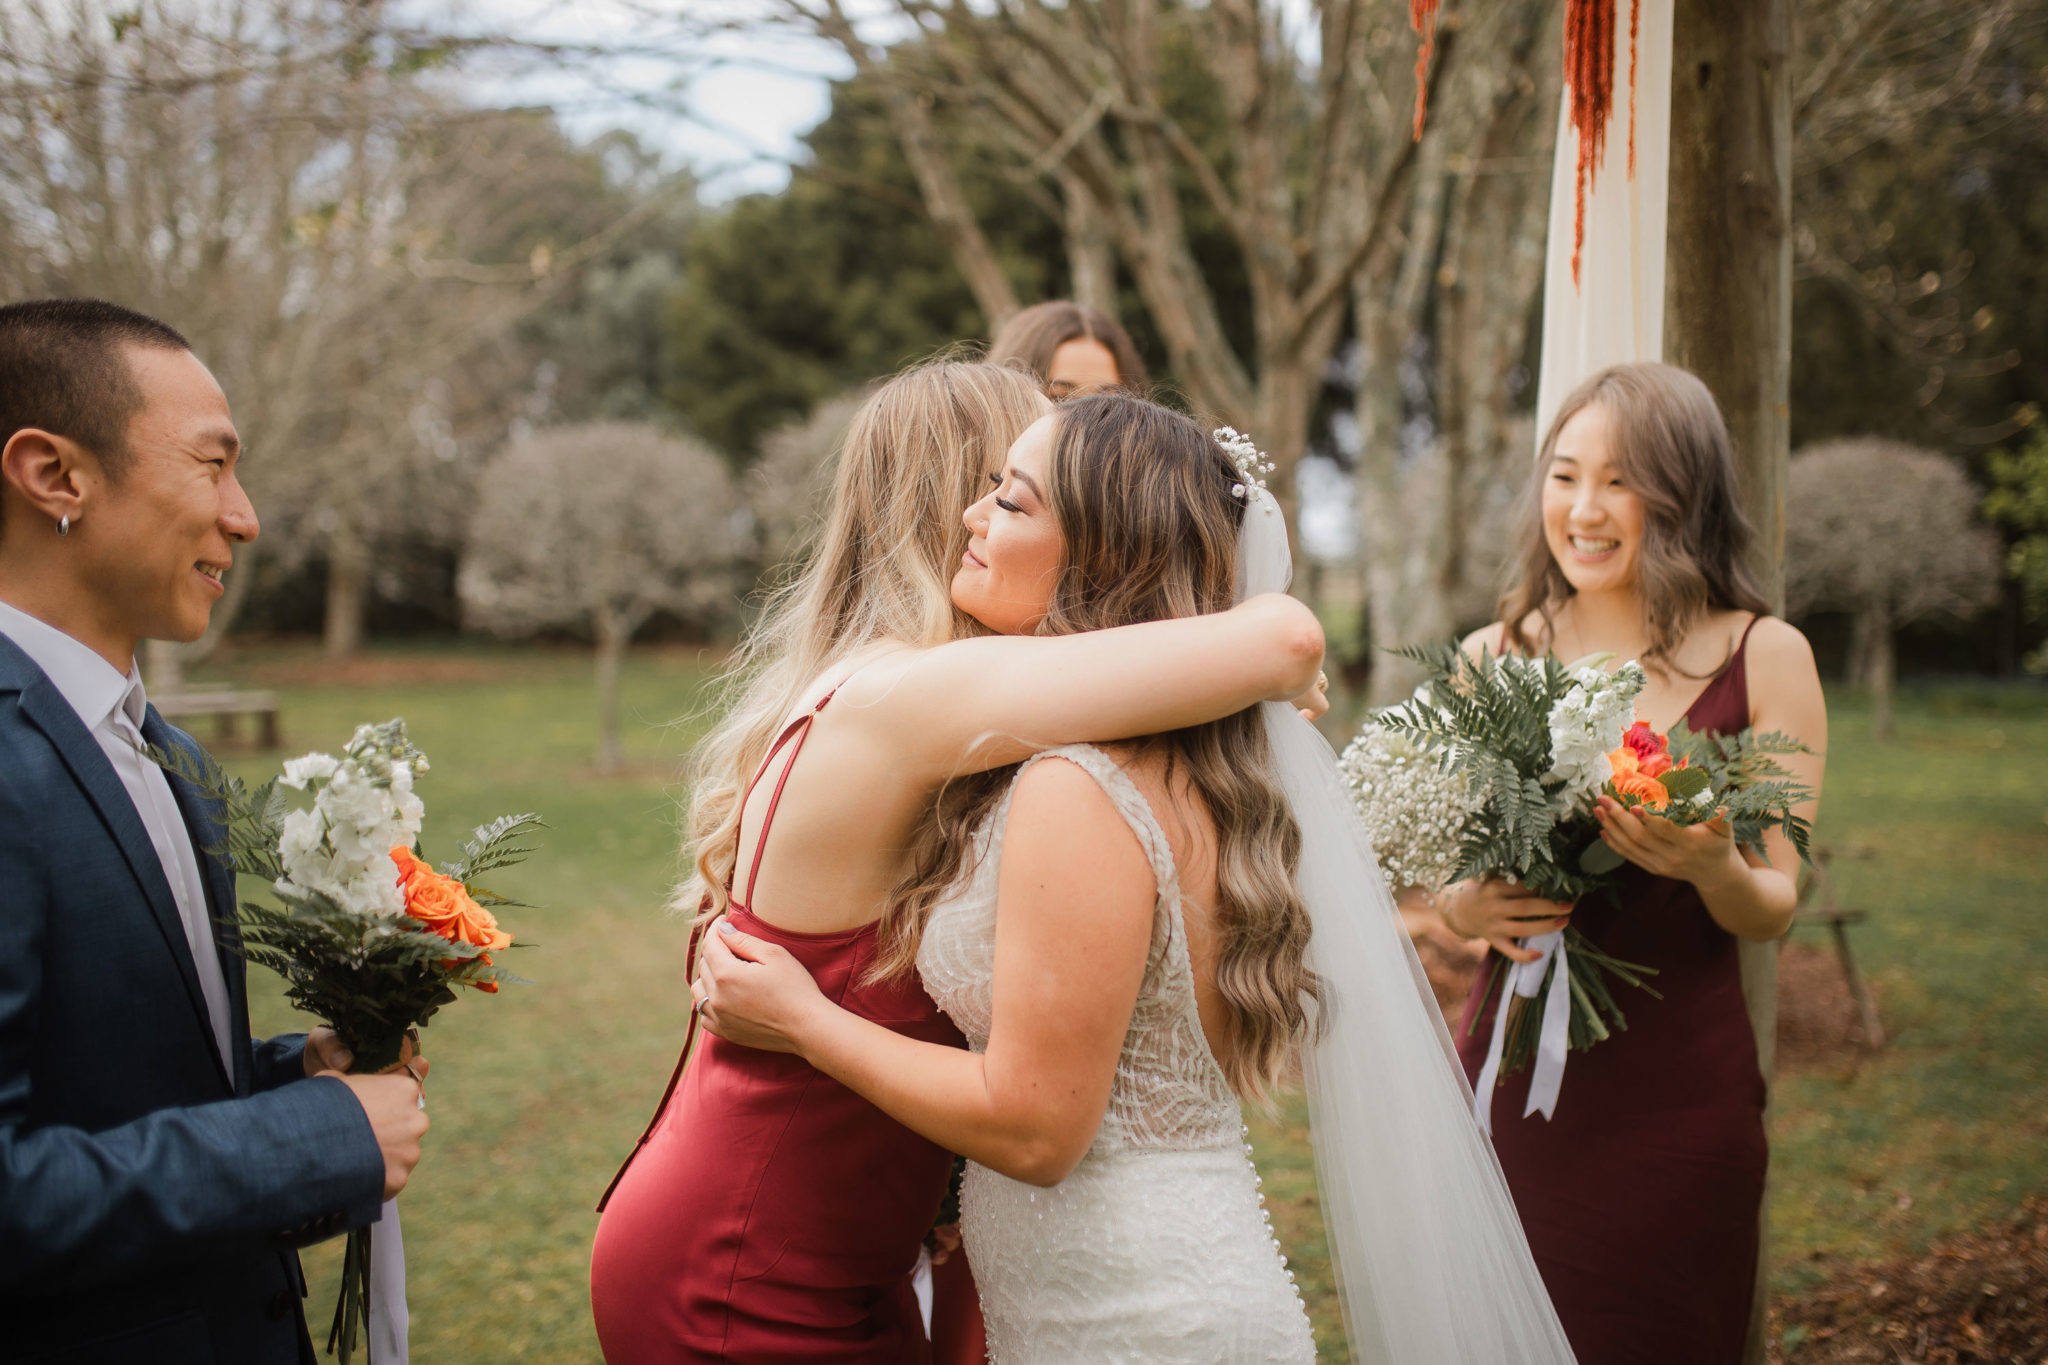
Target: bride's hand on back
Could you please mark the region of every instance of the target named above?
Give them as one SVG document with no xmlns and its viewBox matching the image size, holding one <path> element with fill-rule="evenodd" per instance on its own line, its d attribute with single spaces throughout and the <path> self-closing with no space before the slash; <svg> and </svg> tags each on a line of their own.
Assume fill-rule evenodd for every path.
<svg viewBox="0 0 2048 1365">
<path fill-rule="evenodd" d="M 745 935 L 721 918 L 704 936 L 696 979 L 692 983 L 693 1006 L 707 1031 L 732 1043 L 767 1051 L 801 1053 L 804 1020 L 815 1010 L 831 1007 L 802 963 L 780 946 Z"/>
<path fill-rule="evenodd" d="M 1573 905 L 1543 898 L 1529 888 L 1497 877 L 1453 883 L 1437 896 L 1437 908 L 1447 928 L 1464 940 L 1482 939 L 1509 960 L 1519 963 L 1534 961 L 1539 954 L 1516 946 L 1514 940 L 1559 930 L 1567 926 Z"/>
</svg>

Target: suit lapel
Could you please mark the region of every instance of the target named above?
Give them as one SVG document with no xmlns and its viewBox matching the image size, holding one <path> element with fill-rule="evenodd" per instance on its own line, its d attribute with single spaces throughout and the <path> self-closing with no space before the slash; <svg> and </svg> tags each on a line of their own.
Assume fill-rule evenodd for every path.
<svg viewBox="0 0 2048 1365">
<path fill-rule="evenodd" d="M 245 967 L 236 914 L 235 877 L 225 858 L 208 851 L 225 843 L 224 815 L 219 805 L 177 774 L 165 771 L 165 777 L 184 822 L 203 881 L 216 951 L 229 996 L 230 1018 L 227 1038 L 233 1055 L 233 1087 L 236 1095 L 247 1095 L 251 1085 L 250 1064 L 245 1041 L 249 1036 Z M 164 722 L 153 706 L 147 708 L 142 733 L 147 743 L 160 750 L 181 752 L 196 760 L 203 756 L 196 742 Z"/>
<path fill-rule="evenodd" d="M 133 873 L 183 984 L 211 1056 L 217 1054 L 209 1017 L 181 917 L 160 860 L 130 796 L 99 745 L 54 684 L 37 670 L 35 679 L 21 691 L 21 711 L 44 733 L 94 808 Z"/>
</svg>

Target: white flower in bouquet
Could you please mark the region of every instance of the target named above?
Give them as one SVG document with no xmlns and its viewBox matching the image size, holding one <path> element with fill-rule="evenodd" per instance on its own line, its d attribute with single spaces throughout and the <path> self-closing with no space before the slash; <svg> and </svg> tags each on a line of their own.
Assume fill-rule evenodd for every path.
<svg viewBox="0 0 2048 1365">
<path fill-rule="evenodd" d="M 1376 854 L 1393 887 L 1418 886 L 1433 891 L 1446 884 L 1457 865 L 1462 832 L 1472 808 L 1468 781 L 1462 774 L 1447 770 L 1443 760 L 1405 737 L 1369 722 L 1343 751 L 1338 764 Z"/>
<path fill-rule="evenodd" d="M 340 762 L 330 754 L 315 752 L 285 762 L 279 783 L 297 790 L 304 790 L 310 782 L 325 781 L 333 777 Z"/>
<path fill-rule="evenodd" d="M 1647 680 L 1640 666 L 1631 660 L 1609 675 L 1594 663 L 1582 662 L 1568 670 L 1573 685 L 1553 703 L 1548 717 L 1552 766 L 1542 779 L 1546 782 L 1561 781 L 1563 786 L 1554 799 L 1560 813 L 1584 812 L 1613 774 L 1608 754 L 1621 745 L 1623 736 L 1634 717 L 1634 700 Z"/>
<path fill-rule="evenodd" d="M 416 770 L 425 766 L 424 758 L 401 739 L 394 745 L 389 727 L 360 726 L 340 759 L 317 752 L 287 762 L 281 783 L 315 793 L 312 809 L 287 812 L 280 832 L 279 855 L 284 874 L 275 885 L 280 895 L 320 895 L 352 914 L 370 920 L 395 919 L 405 913 L 405 902 L 391 859 L 392 847 L 412 847 L 424 818 L 424 806 L 413 790 Z"/>
</svg>

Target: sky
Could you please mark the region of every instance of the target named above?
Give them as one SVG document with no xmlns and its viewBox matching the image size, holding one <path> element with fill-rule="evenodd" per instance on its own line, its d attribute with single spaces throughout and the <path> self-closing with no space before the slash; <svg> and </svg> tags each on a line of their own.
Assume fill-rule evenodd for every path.
<svg viewBox="0 0 2048 1365">
<path fill-rule="evenodd" d="M 761 33 L 724 33 L 708 39 L 685 39 L 682 25 L 725 15 L 738 18 L 751 0 L 470 0 L 459 7 L 428 2 L 424 7 L 437 23 L 460 29 L 494 29 L 526 39 L 591 44 L 627 51 L 596 60 L 498 62 L 471 74 L 488 100 L 552 105 L 572 135 L 585 139 L 624 126 L 700 177 L 700 198 L 716 203 L 744 193 L 779 190 L 788 182 L 788 162 L 802 151 L 796 140 L 827 113 L 827 82 L 851 70 L 845 55 L 823 42 Z M 660 52 L 633 52 L 636 45 Z"/>
</svg>

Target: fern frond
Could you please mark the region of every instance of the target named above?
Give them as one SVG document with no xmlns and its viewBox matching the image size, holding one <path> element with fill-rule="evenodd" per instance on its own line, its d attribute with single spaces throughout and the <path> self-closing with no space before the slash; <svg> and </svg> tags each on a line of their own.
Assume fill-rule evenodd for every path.
<svg viewBox="0 0 2048 1365">
<path fill-rule="evenodd" d="M 466 884 L 473 878 L 521 862 L 528 854 L 537 851 L 537 846 L 520 846 L 519 841 L 548 826 L 535 813 L 522 813 L 503 816 L 476 828 L 471 839 L 462 846 L 460 859 L 442 869 L 446 875 Z"/>
</svg>

